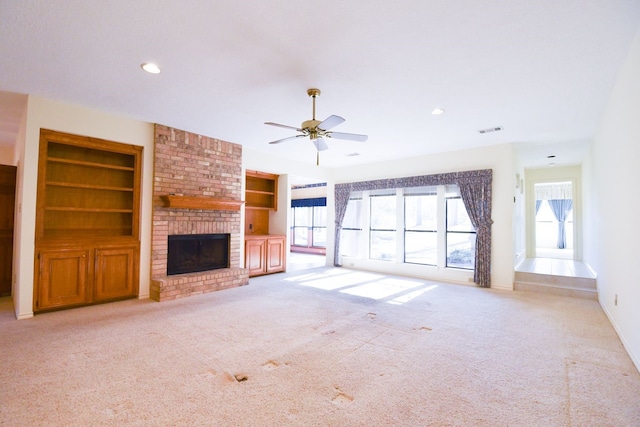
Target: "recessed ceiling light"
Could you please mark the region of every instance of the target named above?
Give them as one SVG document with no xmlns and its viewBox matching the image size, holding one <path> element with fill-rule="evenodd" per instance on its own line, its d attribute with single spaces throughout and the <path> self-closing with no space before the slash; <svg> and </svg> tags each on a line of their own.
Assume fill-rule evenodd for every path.
<svg viewBox="0 0 640 427">
<path fill-rule="evenodd" d="M 159 74 L 161 71 L 159 67 L 155 64 L 151 63 L 143 63 L 142 65 L 141 63 L 141 68 L 145 71 L 152 74 Z"/>
<path fill-rule="evenodd" d="M 548 155 L 547 158 L 551 159 L 557 157 L 554 155 Z"/>
<path fill-rule="evenodd" d="M 353 157 L 358 156 L 361 154 L 357 152 L 353 152 L 353 153 L 346 154 L 347 157 Z"/>
<path fill-rule="evenodd" d="M 554 167 L 555 165 L 556 164 L 552 162 L 547 165 L 550 167 Z"/>
<path fill-rule="evenodd" d="M 444 113 L 446 111 L 442 108 L 437 108 L 433 110 L 432 110 L 431 114 L 434 115 L 440 115 Z"/>
</svg>

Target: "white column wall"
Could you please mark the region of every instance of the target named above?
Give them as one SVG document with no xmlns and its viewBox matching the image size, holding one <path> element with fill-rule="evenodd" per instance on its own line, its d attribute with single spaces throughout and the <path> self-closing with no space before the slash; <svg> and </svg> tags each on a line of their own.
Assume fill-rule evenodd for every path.
<svg viewBox="0 0 640 427">
<path fill-rule="evenodd" d="M 587 218 L 585 222 L 585 245 L 584 258 L 598 273 L 597 279 L 600 303 L 608 316 L 637 367 L 640 371 L 640 297 L 640 276 L 637 271 L 640 230 L 636 223 L 640 205 L 639 189 L 640 179 L 640 106 L 640 32 L 638 32 L 611 96 L 583 172 L 585 176 L 585 198 Z"/>
</svg>

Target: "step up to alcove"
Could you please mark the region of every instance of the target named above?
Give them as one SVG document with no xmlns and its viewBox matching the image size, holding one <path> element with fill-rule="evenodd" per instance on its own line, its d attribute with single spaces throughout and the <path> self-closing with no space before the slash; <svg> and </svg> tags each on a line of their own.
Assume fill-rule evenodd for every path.
<svg viewBox="0 0 640 427">
<path fill-rule="evenodd" d="M 514 290 L 533 292 L 597 300 L 598 298 L 597 287 L 595 278 L 544 274 L 515 271 Z"/>
</svg>

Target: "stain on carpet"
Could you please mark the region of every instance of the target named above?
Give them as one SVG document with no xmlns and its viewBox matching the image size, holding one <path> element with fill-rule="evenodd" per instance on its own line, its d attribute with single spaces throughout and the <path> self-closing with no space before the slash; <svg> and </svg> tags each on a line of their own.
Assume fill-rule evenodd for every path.
<svg viewBox="0 0 640 427">
<path fill-rule="evenodd" d="M 243 382 L 248 380 L 248 376 L 244 374 L 238 374 L 234 375 L 234 377 L 237 382 Z"/>
<path fill-rule="evenodd" d="M 270 360 L 268 361 L 262 365 L 263 369 L 268 370 L 273 370 L 280 366 L 280 363 L 277 362 L 272 360 Z"/>
<path fill-rule="evenodd" d="M 335 392 L 337 393 L 332 399 L 332 403 L 338 405 L 347 405 L 351 403 L 354 399 L 353 397 L 347 394 L 338 387 L 334 387 Z"/>
</svg>

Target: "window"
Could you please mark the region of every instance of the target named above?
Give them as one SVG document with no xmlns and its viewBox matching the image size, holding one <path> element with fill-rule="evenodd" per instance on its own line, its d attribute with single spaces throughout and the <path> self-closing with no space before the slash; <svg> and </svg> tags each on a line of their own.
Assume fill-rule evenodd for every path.
<svg viewBox="0 0 640 427">
<path fill-rule="evenodd" d="M 326 198 L 320 198 L 316 199 L 306 199 L 292 200 L 292 216 L 293 220 L 292 231 L 292 245 L 306 247 L 326 247 Z"/>
<path fill-rule="evenodd" d="M 475 251 L 476 233 L 459 193 L 458 186 L 447 186 L 446 205 L 446 241 L 447 249 L 446 266 L 451 267 L 469 269 L 473 269 L 475 262 Z"/>
<path fill-rule="evenodd" d="M 375 195 L 370 197 L 370 243 L 369 247 L 370 253 L 370 259 L 391 261 L 395 259 L 396 253 L 396 194 L 391 195 Z"/>
<path fill-rule="evenodd" d="M 436 188 L 432 187 L 430 188 L 405 190 L 404 199 L 404 262 L 411 263 L 433 265 L 437 265 L 437 204 L 438 200 Z"/>
<path fill-rule="evenodd" d="M 327 210 L 326 206 L 314 206 L 313 209 L 312 234 L 312 246 L 317 247 L 326 247 L 326 234 Z"/>
<path fill-rule="evenodd" d="M 309 246 L 309 241 L 308 230 L 312 223 L 312 207 L 293 207 L 293 221 L 294 219 L 293 228 L 293 240 L 292 244 L 298 246 Z"/>
<path fill-rule="evenodd" d="M 476 234 L 460 195 L 458 185 L 445 186 L 419 187 L 367 192 L 353 194 L 348 203 L 343 221 L 340 242 L 340 256 L 412 264 L 428 265 L 443 268 L 473 269 L 475 262 L 475 248 Z M 363 229 L 369 232 L 363 234 Z"/>
<path fill-rule="evenodd" d="M 360 246 L 359 241 L 361 240 L 362 230 L 361 220 L 362 220 L 362 195 L 352 195 L 347 205 L 346 211 L 342 223 L 342 227 L 340 240 L 341 254 L 352 257 L 360 257 Z"/>
</svg>

